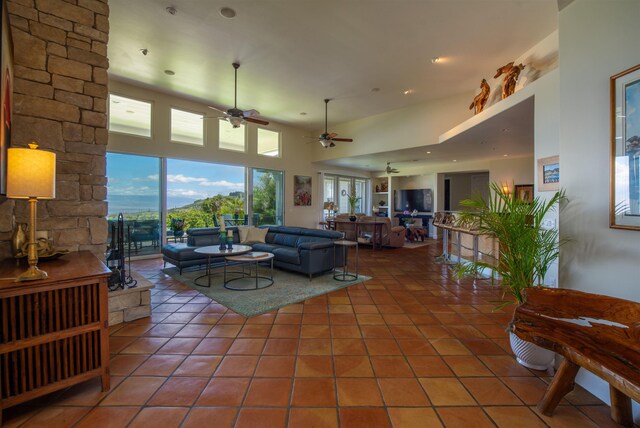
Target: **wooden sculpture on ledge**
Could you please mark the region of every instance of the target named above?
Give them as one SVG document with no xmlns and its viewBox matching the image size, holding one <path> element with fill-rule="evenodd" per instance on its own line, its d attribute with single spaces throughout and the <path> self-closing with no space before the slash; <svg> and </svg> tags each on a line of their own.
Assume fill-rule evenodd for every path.
<svg viewBox="0 0 640 428">
<path fill-rule="evenodd" d="M 475 96 L 469 108 L 470 109 L 474 109 L 474 115 L 476 115 L 482 111 L 483 111 L 485 105 L 489 97 L 490 91 L 490 87 L 486 81 L 486 79 L 482 79 L 480 86 L 481 90 L 479 94 Z"/>
<path fill-rule="evenodd" d="M 502 99 L 506 98 L 514 93 L 517 80 L 521 72 L 525 67 L 522 63 L 518 65 L 514 65 L 513 61 L 498 69 L 494 77 L 497 78 L 504 73 L 504 77 L 502 87 Z"/>
</svg>

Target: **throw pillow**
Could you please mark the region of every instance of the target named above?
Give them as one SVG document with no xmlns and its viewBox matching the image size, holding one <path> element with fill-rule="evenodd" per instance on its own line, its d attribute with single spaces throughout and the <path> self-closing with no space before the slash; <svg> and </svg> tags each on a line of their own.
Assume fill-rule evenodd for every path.
<svg viewBox="0 0 640 428">
<path fill-rule="evenodd" d="M 257 228 L 253 227 L 249 232 L 249 234 L 248 239 L 252 241 L 250 242 L 257 243 L 265 243 L 266 236 L 268 232 L 268 228 Z"/>
<path fill-rule="evenodd" d="M 247 243 L 265 243 L 266 234 L 268 233 L 268 228 L 260 228 L 245 226 L 239 226 L 238 228 L 240 239 L 240 243 L 246 244 Z"/>
<path fill-rule="evenodd" d="M 252 227 L 246 226 L 238 226 L 238 228 L 240 243 L 248 243 L 247 239 L 249 234 L 249 229 L 253 228 Z"/>
</svg>

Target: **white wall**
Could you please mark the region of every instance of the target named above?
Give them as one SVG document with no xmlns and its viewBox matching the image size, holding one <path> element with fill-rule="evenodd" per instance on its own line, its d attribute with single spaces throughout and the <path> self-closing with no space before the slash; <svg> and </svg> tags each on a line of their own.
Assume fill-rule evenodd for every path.
<svg viewBox="0 0 640 428">
<path fill-rule="evenodd" d="M 561 237 L 572 239 L 561 251 L 560 266 L 560 286 L 567 288 L 614 296 L 640 302 L 640 232 L 609 229 L 609 164 L 610 160 L 609 77 L 640 62 L 640 44 L 638 40 L 638 22 L 640 18 L 640 0 L 577 0 L 560 12 L 560 144 L 561 184 L 566 190 L 570 203 L 560 216 Z M 605 384 L 592 376 L 581 374 L 577 381 L 608 402 L 608 391 Z M 640 407 L 636 404 L 636 422 L 640 422 Z"/>
<path fill-rule="evenodd" d="M 495 182 L 501 185 L 509 186 L 510 190 L 514 191 L 514 185 L 529 184 L 533 184 L 534 180 L 534 160 L 532 156 L 515 158 L 508 158 L 489 161 L 490 182 Z"/>
<path fill-rule="evenodd" d="M 438 136 L 473 115 L 468 108 L 469 102 L 475 96 L 469 92 L 444 99 L 436 100 L 357 120 L 332 126 L 332 130 L 343 136 L 355 139 L 353 143 L 341 144 L 330 150 L 326 150 L 317 144 L 313 144 L 312 155 L 315 161 L 389 151 L 438 143 Z"/>
<path fill-rule="evenodd" d="M 282 156 L 278 158 L 257 155 L 257 127 L 252 124 L 248 125 L 247 134 L 247 153 L 218 149 L 218 120 L 213 119 L 205 120 L 205 146 L 196 146 L 189 144 L 174 143 L 170 141 L 170 108 L 174 107 L 210 115 L 211 111 L 207 106 L 178 97 L 117 81 L 111 80 L 108 87 L 112 93 L 148 101 L 152 101 L 152 139 L 146 139 L 130 135 L 110 133 L 109 138 L 108 150 L 117 152 L 175 158 L 243 166 L 266 168 L 285 171 L 285 224 L 293 226 L 317 227 L 317 212 L 322 210 L 322 195 L 316 191 L 312 196 L 312 206 L 308 207 L 293 206 L 293 175 L 304 175 L 312 177 L 314 189 L 319 189 L 318 168 L 310 161 L 311 151 L 304 137 L 306 132 L 295 128 L 272 122 L 267 129 L 281 132 L 281 144 Z"/>
</svg>

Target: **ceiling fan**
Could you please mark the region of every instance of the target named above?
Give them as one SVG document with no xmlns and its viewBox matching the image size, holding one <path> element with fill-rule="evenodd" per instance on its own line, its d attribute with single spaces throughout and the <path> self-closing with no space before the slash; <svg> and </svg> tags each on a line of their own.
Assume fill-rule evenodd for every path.
<svg viewBox="0 0 640 428">
<path fill-rule="evenodd" d="M 399 173 L 400 171 L 398 169 L 390 167 L 390 162 L 387 162 L 386 171 L 387 174 L 395 173 Z"/>
<path fill-rule="evenodd" d="M 324 99 L 325 105 L 325 128 L 324 132 L 319 137 L 319 142 L 324 148 L 335 147 L 335 142 L 352 142 L 354 139 L 346 138 L 336 138 L 337 133 L 328 133 L 327 127 L 328 117 L 328 104 L 331 99 Z"/>
<path fill-rule="evenodd" d="M 233 128 L 237 128 L 246 122 L 256 123 L 262 125 L 268 125 L 269 121 L 262 120 L 255 117 L 259 115 L 258 111 L 254 109 L 244 111 L 237 108 L 237 71 L 241 64 L 234 62 L 233 65 L 235 72 L 234 99 L 234 107 L 225 111 L 212 106 L 208 106 L 209 108 L 218 111 L 224 115 L 216 117 L 214 118 L 225 119 L 232 124 Z"/>
</svg>

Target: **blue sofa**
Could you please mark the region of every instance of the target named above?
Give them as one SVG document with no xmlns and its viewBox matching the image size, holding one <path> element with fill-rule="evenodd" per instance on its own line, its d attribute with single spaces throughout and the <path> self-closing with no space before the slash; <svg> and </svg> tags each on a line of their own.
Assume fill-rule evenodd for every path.
<svg viewBox="0 0 640 428">
<path fill-rule="evenodd" d="M 274 266 L 281 268 L 309 275 L 310 280 L 314 275 L 333 269 L 334 265 L 334 251 L 339 251 L 335 255 L 337 260 L 341 260 L 343 256 L 343 247 L 335 247 L 333 242 L 344 237 L 343 232 L 295 227 L 277 226 L 270 226 L 264 243 L 258 243 L 250 244 L 255 251 L 262 251 L 274 253 Z M 197 247 L 219 245 L 219 228 L 194 228 L 187 231 L 188 237 L 187 243 L 172 243 L 162 246 L 163 262 L 175 265 L 181 272 L 185 268 L 207 264 L 207 257 L 194 251 Z M 226 227 L 233 231 L 233 243 L 239 243 L 239 236 L 237 227 Z M 211 259 L 212 264 L 224 263 L 224 257 Z"/>
</svg>

